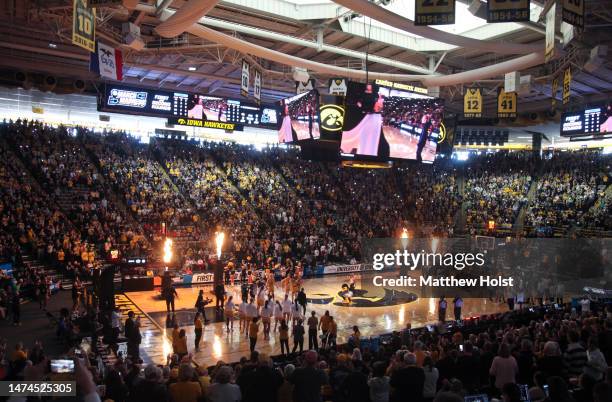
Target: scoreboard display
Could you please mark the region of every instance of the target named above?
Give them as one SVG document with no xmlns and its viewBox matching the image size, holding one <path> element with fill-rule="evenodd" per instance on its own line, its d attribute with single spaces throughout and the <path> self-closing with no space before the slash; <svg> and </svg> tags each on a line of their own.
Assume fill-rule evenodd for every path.
<svg viewBox="0 0 612 402">
<path fill-rule="evenodd" d="M 564 113 L 561 118 L 561 135 L 569 137 L 576 136 L 584 136 L 606 134 L 612 133 L 612 103 L 604 106 L 596 106 L 577 111 Z"/>
<path fill-rule="evenodd" d="M 117 85 L 107 85 L 103 94 L 98 97 L 98 111 L 122 113 L 163 118 L 167 118 L 170 123 L 189 126 L 204 127 L 241 131 L 244 126 L 252 126 L 273 129 L 277 127 L 276 112 L 271 113 L 272 108 L 243 102 L 239 100 L 193 93 L 181 92 L 174 92 Z"/>
</svg>

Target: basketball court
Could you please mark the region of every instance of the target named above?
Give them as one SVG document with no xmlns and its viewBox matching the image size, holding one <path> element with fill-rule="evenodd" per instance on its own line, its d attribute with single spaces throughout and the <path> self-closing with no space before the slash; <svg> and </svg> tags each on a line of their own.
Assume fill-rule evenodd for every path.
<svg viewBox="0 0 612 402">
<path fill-rule="evenodd" d="M 395 330 L 401 330 L 409 321 L 414 329 L 437 321 L 437 298 L 418 298 L 414 295 L 403 292 L 396 292 L 382 288 L 376 295 L 357 289 L 352 305 L 344 304 L 338 294 L 341 289 L 341 284 L 348 279 L 343 275 L 330 275 L 325 277 L 304 280 L 303 285 L 308 298 L 306 318 L 315 310 L 319 318 L 328 310 L 338 324 L 337 344 L 346 343 L 354 325 L 358 326 L 363 338 L 390 333 Z M 194 339 L 193 319 L 195 314 L 195 304 L 199 290 L 203 289 L 207 297 L 214 299 L 211 285 L 176 288 L 178 296 L 175 302 L 175 318 L 180 327 L 187 332 L 189 350 L 198 364 L 207 366 L 216 364 L 220 360 L 227 362 L 234 362 L 249 354 L 249 339 L 243 334 L 239 334 L 239 323 L 236 315 L 234 330 L 228 333 L 219 317 L 215 317 L 214 302 L 206 308 L 207 318 L 212 321 L 205 326 L 200 350 L 195 352 L 193 343 Z M 170 338 L 172 330 L 167 328 L 168 316 L 165 303 L 157 289 L 153 291 L 129 292 L 124 295 L 141 311 L 150 318 L 156 327 L 155 332 L 162 332 L 163 337 L 148 336 L 147 331 L 151 328 L 144 328 L 141 350 L 156 363 L 158 359 L 168 355 L 172 350 Z M 484 299 L 465 299 L 462 313 L 464 317 L 502 312 L 507 310 L 507 305 Z M 261 325 L 256 349 L 260 352 L 272 355 L 280 354 L 280 344 L 277 333 L 271 332 L 271 340 L 264 340 Z M 239 285 L 225 287 L 227 294 L 233 296 L 237 306 L 241 301 Z M 281 301 L 284 297 L 284 292 L 277 281 L 274 298 Z M 450 301 L 446 318 L 452 319 L 452 309 Z M 307 336 L 303 347 L 307 348 Z M 294 344 L 290 338 L 290 348 Z"/>
</svg>

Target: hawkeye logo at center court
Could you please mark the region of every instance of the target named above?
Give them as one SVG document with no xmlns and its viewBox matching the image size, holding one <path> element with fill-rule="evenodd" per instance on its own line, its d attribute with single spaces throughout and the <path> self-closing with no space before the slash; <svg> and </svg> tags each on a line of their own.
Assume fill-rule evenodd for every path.
<svg viewBox="0 0 612 402">
<path fill-rule="evenodd" d="M 342 130 L 343 124 L 344 112 L 344 108 L 338 105 L 330 104 L 320 106 L 321 129 L 329 131 L 334 132 Z"/>
</svg>

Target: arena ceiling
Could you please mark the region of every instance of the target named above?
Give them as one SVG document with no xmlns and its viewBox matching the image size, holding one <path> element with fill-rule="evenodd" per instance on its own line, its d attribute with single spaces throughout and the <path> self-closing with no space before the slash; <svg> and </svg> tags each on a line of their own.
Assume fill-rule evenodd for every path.
<svg viewBox="0 0 612 402">
<path fill-rule="evenodd" d="M 451 46 L 404 32 L 377 22 L 327 0 L 223 0 L 205 18 L 205 25 L 252 43 L 302 58 L 353 69 L 365 69 L 364 53 L 369 53 L 368 71 L 412 74 L 416 71 L 451 74 L 485 66 L 516 57 Z M 206 92 L 229 96 L 239 96 L 241 60 L 244 56 L 263 71 L 263 101 L 275 101 L 295 92 L 291 67 L 241 53 L 187 33 L 171 38 L 162 38 L 153 32 L 165 10 L 172 11 L 180 8 L 185 2 L 181 0 L 126 0 L 117 6 L 99 8 L 97 12 L 97 37 L 122 48 L 124 55 L 124 82 L 152 87 Z M 10 84 L 16 71 L 56 76 L 61 80 L 79 78 L 95 85 L 98 81 L 88 70 L 88 53 L 71 44 L 72 0 L 0 0 L 0 65 L 2 82 Z M 553 63 L 537 66 L 520 73 L 533 75 L 534 80 L 530 91 L 520 95 L 520 112 L 542 111 L 549 108 L 551 75 L 561 66 L 571 64 L 573 72 L 572 95 L 577 102 L 589 103 L 609 97 L 612 92 L 612 61 L 609 55 L 597 69 L 587 71 L 584 67 L 593 46 L 612 43 L 612 1 L 587 1 L 586 31 L 565 50 L 565 56 Z M 531 21 L 527 23 L 488 24 L 467 10 L 468 0 L 459 0 L 457 20 L 462 23 L 440 28 L 446 31 L 479 39 L 491 39 L 512 43 L 544 45 L 544 27 L 541 14 L 544 1 L 532 0 Z M 464 85 L 482 86 L 485 95 L 493 95 L 504 82 L 501 77 L 441 88 L 441 96 L 446 99 L 451 110 L 460 111 Z M 145 46 L 141 51 L 126 46 L 122 26 L 127 21 L 139 26 Z M 414 0 L 393 0 L 387 7 L 392 11 L 413 18 Z M 322 88 L 331 76 L 310 72 Z M 489 102 L 494 102 L 494 96 L 488 96 Z"/>
</svg>

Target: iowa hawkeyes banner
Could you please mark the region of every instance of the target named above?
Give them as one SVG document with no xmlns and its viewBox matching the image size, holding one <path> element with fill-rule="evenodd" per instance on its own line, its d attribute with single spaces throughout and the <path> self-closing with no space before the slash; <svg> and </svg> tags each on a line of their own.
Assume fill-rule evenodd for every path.
<svg viewBox="0 0 612 402">
<path fill-rule="evenodd" d="M 487 5 L 487 22 L 492 23 L 511 22 L 530 21 L 530 0 L 516 0 L 512 1 L 504 0 L 488 0 Z"/>
<path fill-rule="evenodd" d="M 438 25 L 455 24 L 455 0 L 415 0 L 415 15 L 414 24 L 418 26 L 431 25 Z"/>
<path fill-rule="evenodd" d="M 482 118 L 482 96 L 480 88 L 468 88 L 464 95 L 464 112 L 463 114 L 465 118 Z"/>
<path fill-rule="evenodd" d="M 95 52 L 95 8 L 88 8 L 87 4 L 87 0 L 74 0 L 73 5 L 73 22 L 72 43 L 89 51 L 90 52 Z"/>
<path fill-rule="evenodd" d="M 328 91 L 330 95 L 345 96 L 346 96 L 347 88 L 347 83 L 345 78 L 332 78 L 334 79 L 330 79 L 329 84 L 329 91 Z"/>
<path fill-rule="evenodd" d="M 306 83 L 300 82 L 296 82 L 296 94 L 301 94 L 309 91 L 314 89 L 315 87 L 315 80 L 312 78 L 305 82 Z"/>
<path fill-rule="evenodd" d="M 340 133 L 342 129 L 344 116 L 345 111 L 343 105 L 333 104 L 324 104 L 320 106 L 320 113 L 321 129 L 333 133 Z"/>
</svg>

